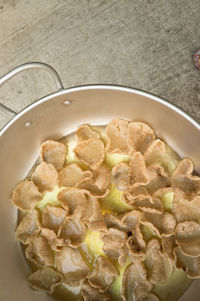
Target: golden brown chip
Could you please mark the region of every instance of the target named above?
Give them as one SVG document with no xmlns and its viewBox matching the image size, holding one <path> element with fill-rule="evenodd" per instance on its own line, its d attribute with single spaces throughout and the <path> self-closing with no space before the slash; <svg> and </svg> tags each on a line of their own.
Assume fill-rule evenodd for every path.
<svg viewBox="0 0 200 301">
<path fill-rule="evenodd" d="M 137 202 L 148 199 L 150 203 L 151 201 L 152 203 L 152 198 L 145 188 L 143 186 L 139 186 L 135 187 L 133 186 L 128 190 L 123 193 L 123 200 L 127 202 L 130 206 L 131 205 L 135 202 Z"/>
<path fill-rule="evenodd" d="M 81 219 L 92 231 L 104 231 L 106 228 L 102 212 L 100 206 L 99 201 L 97 198 L 89 196 L 88 199 L 88 206 L 84 212 L 83 211 Z"/>
<path fill-rule="evenodd" d="M 93 171 L 93 174 L 90 178 L 86 179 L 79 184 L 79 188 L 80 187 L 89 191 L 91 195 L 95 196 L 99 198 L 105 197 L 109 192 L 110 178 L 110 170 L 108 166 L 104 164 L 102 164 L 98 169 Z"/>
<path fill-rule="evenodd" d="M 148 167 L 149 182 L 145 187 L 145 188 L 151 195 L 156 191 L 159 189 L 167 187 L 171 185 L 171 181 L 166 172 L 165 172 L 163 167 L 158 164 L 154 164 Z"/>
<path fill-rule="evenodd" d="M 58 174 L 58 182 L 60 186 L 67 187 L 75 187 L 79 185 L 82 182 L 92 177 L 92 175 L 91 171 L 85 171 L 76 163 L 71 163 L 62 169 Z"/>
<path fill-rule="evenodd" d="M 94 268 L 92 272 L 87 278 L 90 285 L 96 288 L 101 292 L 103 292 L 107 291 L 115 279 L 115 278 L 119 276 L 119 273 L 115 266 L 108 258 L 101 256 L 99 256 L 96 261 L 95 264 Z"/>
<path fill-rule="evenodd" d="M 128 254 L 132 261 L 135 262 L 135 260 L 144 261 L 146 256 L 144 249 L 141 248 L 134 237 L 132 236 L 130 237 L 129 237 L 126 243 L 126 245 L 128 249 Z"/>
<path fill-rule="evenodd" d="M 162 204 L 160 200 L 156 198 L 153 198 L 150 202 L 150 199 L 148 198 L 145 199 L 136 201 L 131 204 L 135 209 L 139 209 L 145 212 L 154 213 L 162 214 L 161 213 L 163 212 L 163 208 Z"/>
<path fill-rule="evenodd" d="M 104 245 L 103 249 L 106 254 L 107 255 L 111 258 L 118 261 L 121 266 L 123 266 L 125 262 L 127 253 L 126 249 L 126 245 L 125 245 L 128 238 L 128 235 L 125 233 L 117 229 L 113 228 L 109 228 L 107 232 L 108 233 L 103 233 L 101 234 L 101 238 L 104 243 Z"/>
<path fill-rule="evenodd" d="M 20 209 L 20 210 L 25 211 L 33 209 L 38 201 L 42 199 L 42 195 L 38 190 L 37 186 L 35 185 L 33 181 L 27 180 L 25 180 L 17 185 L 14 190 L 12 196 L 12 201 L 14 205 Z"/>
<path fill-rule="evenodd" d="M 200 222 L 200 207 L 196 205 L 194 201 L 191 201 L 187 200 L 187 198 L 184 192 L 179 189 L 175 189 L 173 204 L 172 211 L 178 223 L 186 221 L 193 221 Z"/>
<path fill-rule="evenodd" d="M 80 142 L 90 139 L 91 138 L 93 138 L 100 139 L 100 135 L 88 125 L 83 125 L 79 127 L 76 131 L 76 137 L 79 143 Z"/>
<path fill-rule="evenodd" d="M 15 233 L 18 240 L 24 244 L 29 244 L 39 232 L 38 223 L 38 214 L 37 210 L 31 210 L 33 211 L 29 211 L 24 217 L 18 226 Z"/>
<path fill-rule="evenodd" d="M 146 252 L 146 258 L 145 263 L 147 267 L 148 273 L 148 278 L 152 284 L 156 284 L 165 282 L 170 276 L 173 270 L 173 266 L 172 261 L 161 252 L 160 244 L 158 240 L 157 239 L 153 239 L 148 242 Z"/>
<path fill-rule="evenodd" d="M 176 242 L 175 241 L 174 235 L 172 236 L 166 237 L 162 236 L 161 238 L 161 242 L 163 253 L 171 259 L 174 260 L 174 257 L 173 250 L 176 246 Z"/>
<path fill-rule="evenodd" d="M 40 236 L 41 237 L 36 237 L 35 239 L 31 241 L 27 248 L 25 252 L 27 259 L 35 263 L 36 265 L 41 266 L 53 266 L 54 260 L 53 252 L 52 251 L 48 242 L 44 237 Z"/>
<path fill-rule="evenodd" d="M 199 195 L 197 196 L 193 199 L 192 199 L 191 203 L 196 206 L 200 209 L 200 196 Z"/>
<path fill-rule="evenodd" d="M 74 218 L 66 218 L 65 222 L 62 225 L 59 230 L 59 238 L 63 239 L 64 243 L 65 244 L 70 246 L 71 247 L 77 247 L 81 245 L 85 239 L 86 231 L 84 224 L 78 219 Z"/>
<path fill-rule="evenodd" d="M 156 232 L 157 236 L 159 234 L 166 237 L 170 236 L 174 234 L 176 225 L 176 221 L 174 217 L 171 213 L 165 212 L 161 214 L 154 213 L 150 213 L 146 212 L 145 214 L 144 212 L 144 217 L 142 221 L 142 224 L 146 225 L 151 228 L 152 228 L 152 230 Z M 159 232 L 159 233 L 156 231 L 157 229 Z"/>
<path fill-rule="evenodd" d="M 58 207 L 54 207 L 47 205 L 42 211 L 41 226 L 44 228 L 48 228 L 52 230 L 57 234 L 59 228 L 63 222 L 65 218 L 66 212 L 63 208 Z"/>
<path fill-rule="evenodd" d="M 52 191 L 55 187 L 57 183 L 58 174 L 55 168 L 52 164 L 47 164 L 46 162 L 42 162 L 42 163 L 38 165 L 32 175 L 32 179 L 33 181 L 37 186 L 40 192 L 48 191 Z"/>
<path fill-rule="evenodd" d="M 154 141 L 155 137 L 155 135 L 152 129 L 146 124 L 139 122 L 130 122 L 128 126 L 128 145 L 130 150 L 136 152 L 140 152 L 142 155 L 146 151 L 150 144 Z"/>
<path fill-rule="evenodd" d="M 92 138 L 89 139 L 81 142 L 77 144 L 74 150 L 74 152 L 78 160 L 93 169 L 96 169 L 103 163 L 105 154 L 104 145 L 102 141 L 98 139 Z"/>
<path fill-rule="evenodd" d="M 106 150 L 107 152 L 112 154 L 113 153 L 128 154 L 128 146 L 127 142 L 128 128 L 128 122 L 124 120 L 120 119 L 113 119 L 106 127 L 106 132 L 108 139 L 108 143 L 106 147 Z"/>
<path fill-rule="evenodd" d="M 49 244 L 52 250 L 57 251 L 61 251 L 63 249 L 64 243 L 62 239 L 58 238 L 54 231 L 47 228 L 42 228 L 41 231 L 41 236 L 45 238 Z"/>
<path fill-rule="evenodd" d="M 83 259 L 78 249 L 74 249 L 70 247 L 65 247 L 62 251 L 55 254 L 55 262 L 57 270 L 63 274 L 65 278 L 65 282 L 69 285 L 73 287 L 79 286 L 81 283 L 87 276 L 89 272 L 89 268 Z"/>
<path fill-rule="evenodd" d="M 196 279 L 200 278 L 200 256 L 196 257 L 187 256 L 181 252 L 180 248 L 176 247 L 173 252 L 174 252 L 175 260 L 175 264 L 176 268 L 180 269 L 180 268 L 184 270 L 187 275 L 190 279 Z"/>
<path fill-rule="evenodd" d="M 181 250 L 183 254 L 193 257 L 195 257 L 200 256 L 200 224 L 197 223 L 192 221 L 184 221 L 186 222 L 179 223 L 176 228 L 175 235 L 175 239 L 177 244 Z"/>
<path fill-rule="evenodd" d="M 37 290 L 45 291 L 48 293 L 52 294 L 56 286 L 58 286 L 61 282 L 63 278 L 63 277 L 60 273 L 56 272 L 53 268 L 49 267 L 45 267 L 43 268 L 38 270 L 29 276 L 28 279 L 29 285 L 33 288 Z"/>
<path fill-rule="evenodd" d="M 113 167 L 112 172 L 113 181 L 116 186 L 118 189 L 123 191 L 128 189 L 129 181 L 129 166 L 125 163 L 122 162 L 122 163 L 117 164 Z"/>
<path fill-rule="evenodd" d="M 123 301 L 126 301 L 143 300 L 141 299 L 148 295 L 148 292 L 152 289 L 152 285 L 147 279 L 147 273 L 146 271 L 143 263 L 136 260 L 136 261 L 129 265 L 126 269 L 123 275 L 122 284 L 122 290 L 121 292 Z"/>
<path fill-rule="evenodd" d="M 183 191 L 191 198 L 193 198 L 196 194 L 200 192 L 200 177 L 193 175 L 192 176 L 193 170 L 193 164 L 191 160 L 187 158 L 185 158 L 179 162 L 173 174 L 172 175 L 172 179 L 175 186 Z"/>
<path fill-rule="evenodd" d="M 160 156 L 166 152 L 166 147 L 164 142 L 159 139 L 156 139 L 151 143 L 147 149 L 144 154 L 144 158 L 147 165 L 150 165 L 155 163 L 159 160 Z"/>
<path fill-rule="evenodd" d="M 114 215 L 111 213 L 107 213 L 103 215 L 104 219 L 107 229 L 108 228 L 115 228 L 121 231 L 128 233 L 128 232 L 132 230 L 128 228 L 122 220 L 123 216 L 124 218 L 124 214 L 122 215 L 117 215 L 119 216 Z"/>
<path fill-rule="evenodd" d="M 134 184 L 138 186 L 143 184 L 144 185 L 149 183 L 149 176 L 145 163 L 144 159 L 140 152 L 135 152 L 131 157 L 129 173 L 129 185 L 134 185 Z"/>
<path fill-rule="evenodd" d="M 64 165 L 66 157 L 67 151 L 67 146 L 64 144 L 56 141 L 50 140 L 46 140 L 48 141 L 43 142 L 41 146 L 40 155 L 42 160 L 53 165 L 58 172 Z"/>
<path fill-rule="evenodd" d="M 99 292 L 99 290 L 95 288 L 90 285 L 87 279 L 86 278 L 82 284 L 81 290 L 81 294 L 83 297 L 84 301 L 112 301 L 112 299 L 108 293 L 103 293 Z"/>
</svg>

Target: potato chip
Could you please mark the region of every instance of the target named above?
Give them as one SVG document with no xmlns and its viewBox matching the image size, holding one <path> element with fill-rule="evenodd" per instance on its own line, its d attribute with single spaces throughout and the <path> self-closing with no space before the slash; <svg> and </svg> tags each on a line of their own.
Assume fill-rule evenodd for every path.
<svg viewBox="0 0 200 301">
<path fill-rule="evenodd" d="M 76 133 L 76 137 L 79 143 L 80 142 L 90 139 L 91 138 L 93 138 L 100 139 L 100 135 L 88 125 L 86 124 L 81 126 L 77 129 L 75 135 Z"/>
<path fill-rule="evenodd" d="M 57 207 L 55 207 L 47 205 L 42 211 L 41 223 L 41 227 L 46 228 L 48 228 L 52 230 L 57 234 L 59 229 L 65 218 L 66 212 L 63 208 Z"/>
<path fill-rule="evenodd" d="M 102 293 L 96 288 L 90 285 L 87 279 L 82 283 L 81 291 L 81 295 L 83 296 L 84 301 L 112 301 L 112 299 L 110 295 L 106 292 L 107 293 Z"/>
<path fill-rule="evenodd" d="M 129 154 L 128 153 L 128 146 L 127 142 L 128 128 L 128 122 L 124 120 L 120 119 L 113 119 L 106 127 L 106 132 L 108 139 L 108 143 L 106 147 L 106 151 L 109 153 Z"/>
<path fill-rule="evenodd" d="M 40 192 L 48 191 L 52 191 L 56 185 L 57 183 L 58 175 L 56 170 L 52 164 L 47 164 L 46 162 L 42 162 L 42 163 L 38 165 L 32 175 L 32 179 L 35 184 L 38 188 Z"/>
<path fill-rule="evenodd" d="M 18 240 L 24 244 L 29 244 L 35 237 L 39 233 L 38 220 L 38 214 L 37 210 L 31 210 L 25 215 L 19 224 L 16 230 L 15 234 Z"/>
<path fill-rule="evenodd" d="M 196 279 L 200 278 L 200 256 L 196 257 L 194 257 L 188 256 L 182 253 L 180 248 L 176 247 L 173 252 L 175 257 L 175 264 L 176 268 L 180 269 L 180 268 L 184 270 L 188 277 L 188 278 L 192 279 Z"/>
</svg>

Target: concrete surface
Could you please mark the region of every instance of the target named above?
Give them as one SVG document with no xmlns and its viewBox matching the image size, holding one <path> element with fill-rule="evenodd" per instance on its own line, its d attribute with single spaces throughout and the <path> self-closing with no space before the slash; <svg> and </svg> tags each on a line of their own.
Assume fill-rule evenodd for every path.
<svg viewBox="0 0 200 301">
<path fill-rule="evenodd" d="M 200 45 L 200 0 L 79 0 L 0 0 L 0 76 L 19 64 L 30 61 L 42 61 L 51 65 L 59 72 L 65 87 L 82 84 L 95 83 L 109 83 L 135 87 L 158 95 L 174 103 L 200 121 L 200 71 L 194 68 L 192 62 L 192 55 Z M 17 112 L 33 101 L 56 90 L 52 80 L 44 71 L 34 70 L 24 72 L 0 88 L 0 102 Z M 13 116 L 0 108 L 0 127 Z"/>
</svg>

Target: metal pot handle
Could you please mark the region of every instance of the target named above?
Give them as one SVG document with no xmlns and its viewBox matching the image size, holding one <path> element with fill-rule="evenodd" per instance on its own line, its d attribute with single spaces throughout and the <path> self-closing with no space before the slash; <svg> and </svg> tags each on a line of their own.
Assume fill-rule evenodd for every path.
<svg viewBox="0 0 200 301">
<path fill-rule="evenodd" d="M 0 86 L 3 85 L 6 81 L 10 79 L 19 73 L 23 71 L 28 69 L 39 68 L 49 72 L 53 78 L 55 82 L 58 91 L 64 89 L 62 82 L 58 74 L 54 68 L 49 65 L 45 63 L 37 62 L 29 62 L 31 63 L 26 63 L 19 66 L 10 71 L 2 77 L 0 79 Z M 0 106 L 4 109 L 11 113 L 16 114 L 16 112 L 15 112 L 4 105 L 0 103 Z"/>
</svg>

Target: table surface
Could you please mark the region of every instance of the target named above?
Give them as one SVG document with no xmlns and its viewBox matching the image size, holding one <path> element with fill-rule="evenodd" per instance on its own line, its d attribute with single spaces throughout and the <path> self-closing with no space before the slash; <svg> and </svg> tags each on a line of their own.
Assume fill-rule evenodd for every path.
<svg viewBox="0 0 200 301">
<path fill-rule="evenodd" d="M 115 84 L 129 86 L 151 92 L 160 96 L 179 106 L 200 122 L 200 71 L 195 68 L 192 63 L 192 55 L 200 46 L 200 9 L 199 0 L 103 0 L 0 0 L 0 19 L 1 23 L 0 30 L 0 77 L 16 66 L 26 62 L 39 61 L 52 65 L 58 72 L 66 88 L 77 85 L 98 83 Z M 17 112 L 38 98 L 55 91 L 54 83 L 47 73 L 40 70 L 27 70 L 1 87 L 0 92 L 0 103 Z M 0 107 L 0 128 L 14 115 Z"/>
</svg>

